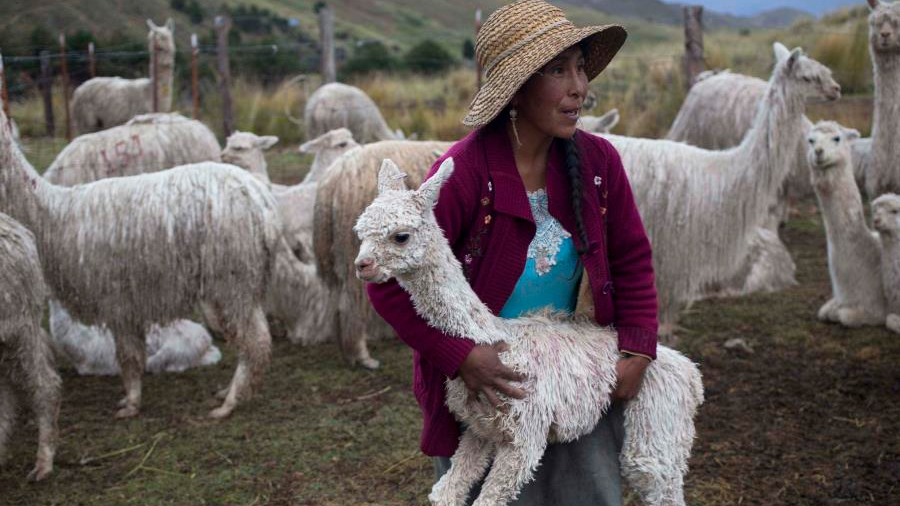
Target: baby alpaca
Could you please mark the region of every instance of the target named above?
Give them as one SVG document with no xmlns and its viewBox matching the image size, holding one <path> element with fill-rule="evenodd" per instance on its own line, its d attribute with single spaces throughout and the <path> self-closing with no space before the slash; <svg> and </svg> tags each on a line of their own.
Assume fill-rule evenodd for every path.
<svg viewBox="0 0 900 506">
<path fill-rule="evenodd" d="M 5 214 L 0 213 L 0 302 L 0 354 L 0 466 L 7 460 L 6 444 L 12 432 L 18 403 L 25 400 L 33 412 L 38 430 L 38 449 L 36 463 L 28 478 L 35 481 L 43 479 L 51 472 L 58 438 L 58 419 L 61 397 L 61 382 L 55 368 L 52 347 L 48 336 L 41 326 L 44 304 L 48 291 L 44 281 L 34 236 L 23 226 Z"/>
<path fill-rule="evenodd" d="M 894 332 L 900 333 L 900 195 L 889 193 L 880 196 L 872 202 L 873 226 L 880 233 L 882 247 L 881 254 L 881 271 L 887 308 L 886 326 Z"/>
<path fill-rule="evenodd" d="M 357 276 L 364 281 L 383 282 L 393 277 L 409 292 L 419 314 L 448 335 L 464 336 L 482 345 L 505 340 L 510 348 L 500 356 L 504 363 L 529 377 L 521 386 L 529 393 L 523 400 L 507 399 L 505 412 L 498 412 L 484 399 L 472 399 L 461 378 L 447 381 L 447 407 L 467 426 L 449 470 L 433 488 L 429 498 L 433 504 L 444 506 L 464 504 L 473 484 L 490 468 L 475 506 L 504 505 L 515 499 L 524 484 L 531 480 L 549 442 L 569 442 L 591 431 L 611 403 L 611 394 L 616 383 L 617 339 L 613 329 L 599 327 L 588 319 L 545 313 L 507 320 L 493 315 L 466 282 L 460 265 L 438 226 L 432 210 L 441 187 L 453 171 L 453 158 L 445 159 L 437 173 L 416 191 L 406 190 L 402 172 L 387 158 L 379 172 L 378 196 L 359 218 L 354 229 L 362 242 L 356 261 Z M 684 505 L 683 480 L 695 432 L 693 418 L 704 394 L 698 368 L 677 351 L 660 346 L 657 359 L 647 368 L 640 394 L 625 407 L 625 438 L 620 456 L 622 474 L 648 505 Z"/>
<path fill-rule="evenodd" d="M 819 202 L 825 225 L 827 237 L 828 263 L 833 295 L 818 311 L 818 318 L 823 321 L 838 322 L 845 326 L 882 325 L 885 319 L 878 241 L 866 225 L 861 197 L 853 176 L 850 142 L 859 137 L 858 132 L 844 128 L 833 122 L 819 122 L 813 128 L 808 137 L 809 148 L 807 158 L 811 168 L 811 181 Z"/>
</svg>

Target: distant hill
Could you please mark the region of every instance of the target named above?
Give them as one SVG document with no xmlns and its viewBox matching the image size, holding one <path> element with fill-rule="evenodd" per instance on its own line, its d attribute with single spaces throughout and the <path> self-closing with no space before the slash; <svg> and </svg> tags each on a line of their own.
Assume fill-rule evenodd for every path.
<svg viewBox="0 0 900 506">
<path fill-rule="evenodd" d="M 597 9 L 612 15 L 640 19 L 670 25 L 683 23 L 682 5 L 663 2 L 659 0 L 564 0 L 564 3 Z M 720 13 L 705 8 L 703 17 L 705 26 L 712 29 L 723 28 L 780 28 L 789 26 L 801 17 L 812 17 L 809 13 L 800 10 L 788 8 L 782 8 L 764 12 L 752 17 L 743 17 Z"/>
</svg>

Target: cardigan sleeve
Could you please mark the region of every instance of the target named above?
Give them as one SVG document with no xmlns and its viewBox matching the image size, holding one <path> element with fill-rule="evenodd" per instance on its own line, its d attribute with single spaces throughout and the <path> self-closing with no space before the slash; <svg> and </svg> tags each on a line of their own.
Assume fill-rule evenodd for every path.
<svg viewBox="0 0 900 506">
<path fill-rule="evenodd" d="M 379 284 L 370 283 L 366 286 L 368 297 L 376 312 L 390 324 L 405 343 L 418 352 L 430 363 L 447 377 L 455 377 L 459 367 L 475 345 L 471 340 L 448 335 L 432 327 L 417 313 L 409 295 L 395 280 Z M 456 159 L 455 169 L 441 189 L 434 211 L 437 222 L 451 246 L 465 236 L 467 228 L 477 210 L 477 202 L 480 183 L 474 171 L 461 167 L 461 160 Z M 432 177 L 445 157 L 441 157 L 432 167 L 426 179 Z"/>
<path fill-rule="evenodd" d="M 658 323 L 658 304 L 653 271 L 651 246 L 636 205 L 631 187 L 618 152 L 608 141 L 600 140 L 605 146 L 607 169 L 609 227 L 607 231 L 609 267 L 614 289 L 615 325 L 618 335 L 620 350 L 631 352 L 655 359 L 656 354 Z"/>
</svg>

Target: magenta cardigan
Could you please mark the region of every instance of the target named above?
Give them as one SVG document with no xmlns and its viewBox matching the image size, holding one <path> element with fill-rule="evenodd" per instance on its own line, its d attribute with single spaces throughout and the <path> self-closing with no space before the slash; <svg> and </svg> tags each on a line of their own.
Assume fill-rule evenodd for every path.
<svg viewBox="0 0 900 506">
<path fill-rule="evenodd" d="M 650 246 L 618 153 L 608 141 L 579 130 L 576 135 L 582 167 L 583 214 L 588 243 L 585 247 L 577 232 L 571 201 L 571 191 L 559 141 L 552 143 L 546 179 L 550 213 L 571 235 L 590 280 L 597 324 L 616 326 L 620 349 L 655 357 L 657 340 L 657 295 L 655 290 Z M 525 189 L 514 162 L 514 154 L 503 123 L 498 121 L 474 131 L 453 146 L 431 169 L 430 178 L 445 157 L 454 157 L 455 170 L 442 189 L 434 213 L 475 292 L 494 314 L 500 313 L 525 267 L 527 251 L 536 231 Z M 366 291 L 375 310 L 393 327 L 401 339 L 414 350 L 413 390 L 425 418 L 420 447 L 426 455 L 451 457 L 458 444 L 459 428 L 445 404 L 444 379 L 456 377 L 458 368 L 475 344 L 461 336 L 449 336 L 434 328 L 417 314 L 407 293 L 393 280 L 383 284 L 369 284 Z"/>
</svg>

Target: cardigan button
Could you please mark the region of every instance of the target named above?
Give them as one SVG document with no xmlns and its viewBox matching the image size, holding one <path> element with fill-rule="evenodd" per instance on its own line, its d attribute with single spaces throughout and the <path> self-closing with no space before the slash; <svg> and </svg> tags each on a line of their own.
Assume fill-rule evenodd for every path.
<svg viewBox="0 0 900 506">
<path fill-rule="evenodd" d="M 614 291 L 614 287 L 612 281 L 608 281 L 603 284 L 602 289 L 602 291 L 601 289 L 602 294 L 606 295 Z"/>
</svg>

